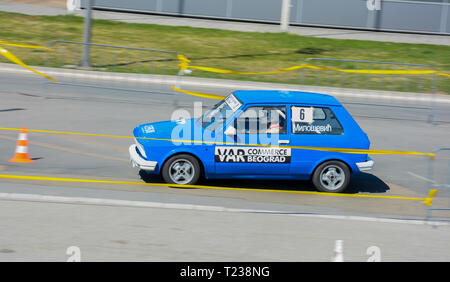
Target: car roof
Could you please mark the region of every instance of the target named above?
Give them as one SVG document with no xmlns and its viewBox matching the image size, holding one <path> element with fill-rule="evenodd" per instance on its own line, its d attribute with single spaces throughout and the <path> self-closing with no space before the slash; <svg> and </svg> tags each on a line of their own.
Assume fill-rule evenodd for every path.
<svg viewBox="0 0 450 282">
<path fill-rule="evenodd" d="M 256 103 L 295 103 L 310 104 L 323 105 L 338 106 L 342 106 L 338 100 L 332 96 L 324 94 L 307 92 L 293 91 L 264 90 L 238 90 L 233 93 L 241 102 L 245 104 Z"/>
</svg>

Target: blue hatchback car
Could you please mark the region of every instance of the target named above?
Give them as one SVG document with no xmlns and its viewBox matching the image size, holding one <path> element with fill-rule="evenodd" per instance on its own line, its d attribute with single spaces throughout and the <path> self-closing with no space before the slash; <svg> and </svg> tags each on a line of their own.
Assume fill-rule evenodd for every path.
<svg viewBox="0 0 450 282">
<path fill-rule="evenodd" d="M 209 179 L 227 179 L 234 178 L 311 180 L 318 190 L 324 192 L 343 192 L 349 184 L 352 175 L 372 168 L 374 163 L 366 154 L 342 153 L 309 149 L 300 149 L 295 147 L 315 147 L 369 149 L 370 143 L 368 137 L 338 100 L 331 96 L 322 94 L 291 91 L 235 91 L 198 118 L 150 123 L 138 126 L 134 129 L 135 143 L 129 147 L 129 151 L 132 165 L 153 174 L 160 174 L 167 183 L 178 184 L 194 184 L 202 177 Z"/>
</svg>

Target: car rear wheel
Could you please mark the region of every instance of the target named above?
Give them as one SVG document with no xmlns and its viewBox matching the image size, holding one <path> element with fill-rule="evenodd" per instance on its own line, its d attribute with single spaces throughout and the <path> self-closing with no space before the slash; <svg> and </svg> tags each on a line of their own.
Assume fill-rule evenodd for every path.
<svg viewBox="0 0 450 282">
<path fill-rule="evenodd" d="M 338 193 L 344 191 L 347 187 L 350 181 L 350 170 L 347 165 L 339 161 L 327 161 L 317 167 L 313 174 L 312 181 L 314 185 L 319 191 L 323 192 L 327 192 Z"/>
<path fill-rule="evenodd" d="M 162 176 L 164 180 L 168 183 L 177 184 L 187 184 L 185 185 L 195 184 L 198 180 L 200 176 L 200 166 L 198 160 L 194 157 L 190 155 L 183 154 L 179 155 L 176 155 L 170 158 L 164 165 L 162 169 Z"/>
</svg>

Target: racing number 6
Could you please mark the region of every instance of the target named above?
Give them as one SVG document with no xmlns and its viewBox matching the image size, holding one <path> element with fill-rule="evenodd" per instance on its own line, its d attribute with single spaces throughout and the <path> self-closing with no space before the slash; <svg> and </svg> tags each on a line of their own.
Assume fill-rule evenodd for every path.
<svg viewBox="0 0 450 282">
<path fill-rule="evenodd" d="M 302 122 L 305 118 L 305 110 L 304 109 L 300 109 L 300 119 Z"/>
</svg>

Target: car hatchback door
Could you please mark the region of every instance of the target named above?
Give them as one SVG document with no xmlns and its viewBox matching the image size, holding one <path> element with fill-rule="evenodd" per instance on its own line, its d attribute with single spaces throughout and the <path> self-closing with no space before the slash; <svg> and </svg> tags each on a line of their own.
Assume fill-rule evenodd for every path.
<svg viewBox="0 0 450 282">
<path fill-rule="evenodd" d="M 296 146 L 319 147 L 345 147 L 345 139 L 343 138 L 344 130 L 334 113 L 332 107 L 322 106 L 298 105 L 292 105 L 290 110 L 291 114 L 291 145 Z M 314 167 L 317 162 L 333 153 L 325 151 L 311 150 L 301 150 L 295 149 L 292 154 L 293 160 L 290 167 L 292 175 L 301 176 L 308 178 Z"/>
<path fill-rule="evenodd" d="M 235 118 L 227 124 L 223 139 L 224 145 L 216 145 L 215 150 L 215 158 L 216 174 L 223 175 L 288 175 L 291 159 L 291 148 L 278 147 L 281 144 L 288 145 L 289 141 L 290 131 L 286 109 L 286 105 L 256 105 L 248 107 Z M 276 147 L 267 147 L 271 145 Z"/>
</svg>

